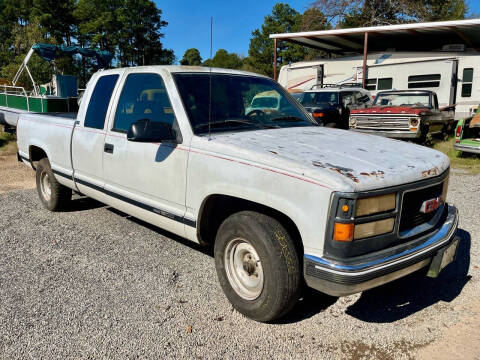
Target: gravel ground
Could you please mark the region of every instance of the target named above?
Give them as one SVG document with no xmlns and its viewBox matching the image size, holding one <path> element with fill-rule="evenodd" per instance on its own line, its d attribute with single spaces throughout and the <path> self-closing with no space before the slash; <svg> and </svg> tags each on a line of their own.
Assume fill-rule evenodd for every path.
<svg viewBox="0 0 480 360">
<path fill-rule="evenodd" d="M 437 346 L 451 347 L 449 341 L 455 333 L 460 358 L 480 359 L 480 349 L 474 344 L 479 335 L 470 332 L 480 324 L 479 282 L 480 228 L 478 206 L 480 199 L 480 178 L 454 173 L 450 181 L 449 201 L 457 205 L 461 214 L 459 235 L 462 239 L 457 260 L 443 271 L 438 279 L 427 278 L 418 273 L 379 288 L 344 298 L 327 297 L 317 293 L 310 293 L 288 317 L 275 324 L 260 324 L 247 319 L 234 311 L 218 285 L 211 252 L 125 215 L 89 199 L 76 198 L 70 212 L 50 213 L 41 207 L 35 190 L 12 191 L 0 196 L 0 358 L 223 358 L 238 358 L 411 359 L 436 353 Z"/>
</svg>

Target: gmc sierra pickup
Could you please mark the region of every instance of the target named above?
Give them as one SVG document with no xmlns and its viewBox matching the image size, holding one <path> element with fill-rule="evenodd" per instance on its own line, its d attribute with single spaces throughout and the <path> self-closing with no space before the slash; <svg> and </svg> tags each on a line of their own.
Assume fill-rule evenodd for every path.
<svg viewBox="0 0 480 360">
<path fill-rule="evenodd" d="M 454 259 L 459 242 L 455 234 L 458 221 L 457 209 L 445 202 L 448 187 L 449 161 L 446 156 L 429 148 L 364 134 L 322 127 L 277 83 L 264 76 L 232 70 L 174 66 L 152 66 L 101 71 L 93 75 L 87 87 L 76 118 L 38 114 L 21 114 L 17 126 L 19 159 L 35 170 L 39 198 L 47 209 L 56 211 L 68 206 L 73 190 L 200 244 L 213 246 L 218 279 L 228 299 L 238 311 L 257 321 L 271 321 L 287 313 L 299 299 L 304 285 L 335 296 L 352 294 L 389 282 L 422 268 L 434 277 Z M 255 95 L 267 92 L 275 93 L 279 101 L 279 107 L 269 112 L 249 108 Z"/>
</svg>

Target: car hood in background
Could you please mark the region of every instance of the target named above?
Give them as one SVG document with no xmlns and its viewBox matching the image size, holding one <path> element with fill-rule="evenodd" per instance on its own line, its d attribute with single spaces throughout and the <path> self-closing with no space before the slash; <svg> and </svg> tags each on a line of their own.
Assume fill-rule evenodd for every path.
<svg viewBox="0 0 480 360">
<path fill-rule="evenodd" d="M 375 107 L 353 110 L 351 111 L 351 115 L 358 114 L 402 114 L 409 114 L 420 115 L 421 113 L 425 113 L 430 112 L 430 108 L 419 107 L 397 106 L 375 106 Z"/>
</svg>

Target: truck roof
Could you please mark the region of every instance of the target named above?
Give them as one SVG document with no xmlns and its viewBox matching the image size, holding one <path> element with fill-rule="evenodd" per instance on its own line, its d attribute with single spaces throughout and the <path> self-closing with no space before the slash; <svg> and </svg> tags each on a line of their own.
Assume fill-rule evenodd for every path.
<svg viewBox="0 0 480 360">
<path fill-rule="evenodd" d="M 430 90 L 389 90 L 387 91 L 381 91 L 377 93 L 377 96 L 381 94 L 402 94 L 406 93 L 415 94 L 435 94 L 435 92 Z"/>
<path fill-rule="evenodd" d="M 141 66 L 118 68 L 105 70 L 101 70 L 102 73 L 114 73 L 120 70 L 127 69 L 134 69 L 140 71 L 150 70 L 151 71 L 157 71 L 161 70 L 172 73 L 209 73 L 210 71 L 213 73 L 218 73 L 240 75 L 244 75 L 268 78 L 268 77 L 263 75 L 251 72 L 221 68 L 212 67 L 196 66 L 170 65 L 153 65 L 149 66 Z"/>
<path fill-rule="evenodd" d="M 306 90 L 303 92 L 309 93 L 328 92 L 342 92 L 361 91 L 368 91 L 360 87 L 328 87 L 326 88 L 322 88 Z"/>
</svg>

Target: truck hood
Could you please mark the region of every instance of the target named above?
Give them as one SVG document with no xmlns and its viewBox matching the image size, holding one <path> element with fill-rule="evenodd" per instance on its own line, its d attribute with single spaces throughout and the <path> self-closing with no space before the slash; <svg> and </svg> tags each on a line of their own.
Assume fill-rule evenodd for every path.
<svg viewBox="0 0 480 360">
<path fill-rule="evenodd" d="M 411 114 L 418 115 L 422 113 L 428 112 L 431 110 L 428 108 L 417 107 L 397 106 L 377 106 L 363 109 L 353 110 L 351 112 L 352 116 L 354 114 Z"/>
<path fill-rule="evenodd" d="M 236 160 L 242 164 L 258 166 L 265 169 L 278 170 L 278 174 L 289 174 L 318 183 L 335 191 L 362 191 L 383 188 L 417 181 L 440 174 L 449 168 L 449 159 L 443 154 L 430 148 L 372 135 L 337 129 L 311 126 L 313 127 L 298 127 L 216 134 L 210 136 L 194 137 L 191 145 L 193 149 L 202 150 L 211 154 Z"/>
</svg>

